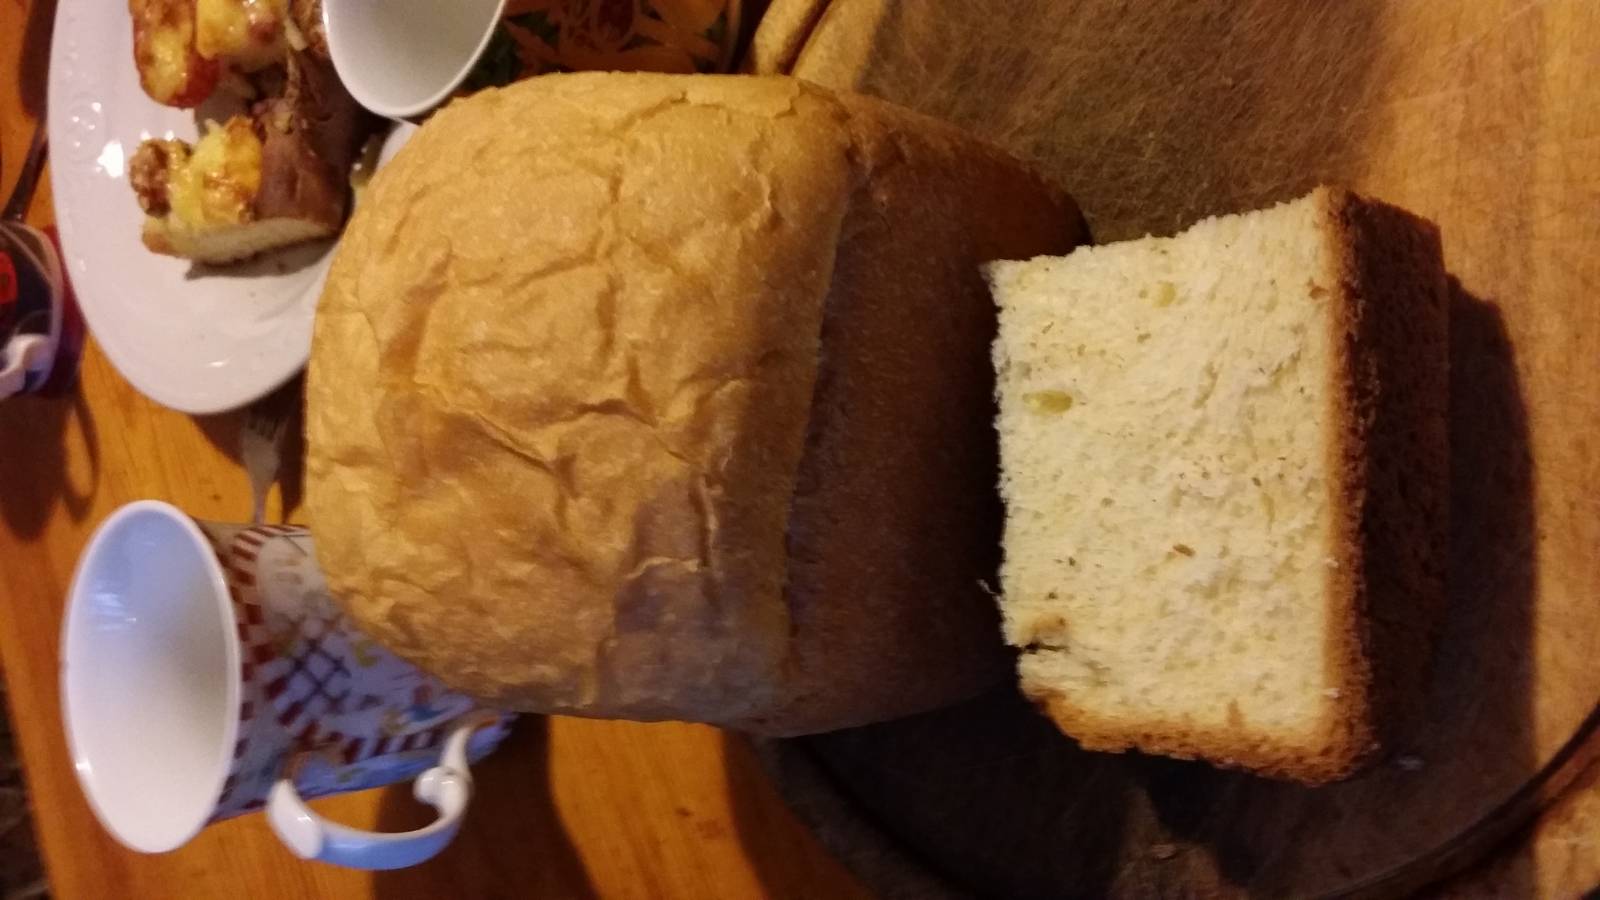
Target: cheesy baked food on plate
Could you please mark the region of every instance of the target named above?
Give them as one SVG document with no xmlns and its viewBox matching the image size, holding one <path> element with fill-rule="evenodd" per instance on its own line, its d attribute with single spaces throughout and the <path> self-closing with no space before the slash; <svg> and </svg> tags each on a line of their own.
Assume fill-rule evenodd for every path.
<svg viewBox="0 0 1600 900">
<path fill-rule="evenodd" d="M 348 208 L 350 169 L 375 122 L 348 96 L 328 59 L 316 0 L 134 0 L 129 6 L 134 28 L 134 55 L 143 88 L 157 102 L 178 107 L 193 107 L 222 92 L 244 108 L 221 123 L 204 121 L 198 142 L 159 137 L 142 143 L 129 162 L 130 179 L 145 217 L 141 240 L 151 251 L 216 264 L 246 259 L 264 251 L 337 234 Z"/>
</svg>

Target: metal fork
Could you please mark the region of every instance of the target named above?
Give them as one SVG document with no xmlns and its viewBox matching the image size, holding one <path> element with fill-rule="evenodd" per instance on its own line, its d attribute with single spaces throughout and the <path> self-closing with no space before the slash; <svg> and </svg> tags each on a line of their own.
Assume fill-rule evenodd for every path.
<svg viewBox="0 0 1600 900">
<path fill-rule="evenodd" d="M 282 446 L 288 423 L 299 402 L 299 378 L 247 407 L 243 428 L 240 433 L 240 458 L 251 485 L 253 505 L 251 523 L 260 525 L 264 519 L 267 494 L 282 468 Z"/>
</svg>

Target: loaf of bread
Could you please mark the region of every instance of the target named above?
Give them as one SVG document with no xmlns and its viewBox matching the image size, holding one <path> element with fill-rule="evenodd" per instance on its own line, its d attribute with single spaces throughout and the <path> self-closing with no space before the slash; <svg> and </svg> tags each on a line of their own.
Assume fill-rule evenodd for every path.
<svg viewBox="0 0 1600 900">
<path fill-rule="evenodd" d="M 1002 583 L 1005 638 L 1020 649 L 1021 687 L 1084 747 L 1198 757 L 1314 784 L 1349 775 L 1374 746 L 1386 693 L 1401 689 L 1388 667 L 1416 668 L 1378 653 L 1390 622 L 1430 621 L 1441 600 L 1447 488 L 1447 307 L 1439 241 L 1434 227 L 1392 208 L 1326 187 L 1297 201 L 1254 213 L 1205 220 L 1173 239 L 1150 238 L 986 267 L 1002 312 L 995 350 L 1006 521 Z M 1406 655 L 1425 657 L 1427 640 L 1415 629 Z"/>
<path fill-rule="evenodd" d="M 978 266 L 986 260 L 1067 251 L 1085 237 L 1073 202 L 1001 152 L 953 128 L 868 98 L 836 95 L 789 78 L 584 74 L 544 76 L 454 103 L 429 121 L 372 183 L 340 246 L 318 311 L 308 385 L 307 501 L 321 562 L 340 601 L 373 636 L 458 688 L 514 709 L 608 717 L 697 720 L 777 735 L 827 730 L 918 711 L 968 695 L 1003 677 L 1008 662 L 994 605 L 979 586 L 999 564 L 991 345 L 995 313 Z"/>
</svg>

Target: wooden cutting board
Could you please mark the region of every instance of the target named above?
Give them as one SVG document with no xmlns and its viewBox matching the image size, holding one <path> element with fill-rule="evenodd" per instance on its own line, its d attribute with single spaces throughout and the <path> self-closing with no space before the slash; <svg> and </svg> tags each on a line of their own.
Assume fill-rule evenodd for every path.
<svg viewBox="0 0 1600 900">
<path fill-rule="evenodd" d="M 921 861 L 938 882 L 979 893 L 1020 896 L 1391 893 L 1456 866 L 1552 787 L 1543 781 L 1600 698 L 1600 168 L 1600 4 L 1587 0 L 1295 0 L 775 0 L 752 48 L 752 66 L 885 97 L 966 126 L 1034 162 L 1077 196 L 1099 241 L 1173 232 L 1206 215 L 1251 209 L 1336 181 L 1438 221 L 1453 284 L 1451 608 L 1439 654 L 1430 712 L 1380 766 L 1347 784 L 1312 790 L 1174 761 L 1081 753 L 1008 691 L 921 718 L 789 743 L 786 747 L 906 858 Z"/>
</svg>

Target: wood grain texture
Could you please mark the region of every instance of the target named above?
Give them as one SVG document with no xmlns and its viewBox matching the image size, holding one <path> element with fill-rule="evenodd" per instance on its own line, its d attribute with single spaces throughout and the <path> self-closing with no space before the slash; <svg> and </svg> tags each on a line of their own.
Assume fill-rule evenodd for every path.
<svg viewBox="0 0 1600 900">
<path fill-rule="evenodd" d="M 201 518 L 242 519 L 251 508 L 247 479 L 234 459 L 240 414 L 193 419 L 158 407 L 135 392 L 91 343 L 76 393 L 60 399 L 18 398 L 0 404 L 0 658 L 53 890 L 60 898 L 253 898 L 628 897 L 651 898 L 868 896 L 863 889 L 790 814 L 757 765 L 746 742 L 703 727 L 530 718 L 477 773 L 477 792 L 462 835 L 440 858 L 416 869 L 377 875 L 299 862 L 280 846 L 259 815 L 223 823 L 177 852 L 147 857 L 122 849 L 93 821 L 68 762 L 59 713 L 57 638 L 67 586 L 78 554 L 93 527 L 116 506 L 146 496 L 168 500 Z M 0 139 L 7 187 L 43 105 L 47 46 L 54 6 L 50 0 L 0 0 Z M 424 816 L 403 785 L 314 803 L 341 822 L 391 829 L 416 827 Z M 47 185 L 29 210 L 29 221 L 45 227 L 54 220 Z M 291 514 L 298 494 L 297 464 L 285 480 Z M 273 491 L 268 519 L 283 519 L 284 491 Z"/>
<path fill-rule="evenodd" d="M 1483 900 L 1520 896 L 1548 898 L 1591 896 L 1596 885 L 1600 885 L 1600 767 L 1592 762 L 1571 787 L 1526 830 L 1514 836 L 1511 843 L 1517 850 L 1498 854 L 1437 888 L 1438 897 Z"/>
<path fill-rule="evenodd" d="M 1418 721 L 1383 765 L 1350 784 L 1313 791 L 1165 760 L 1078 758 L 1071 744 L 1009 720 L 1010 699 L 925 721 L 808 742 L 842 782 L 906 841 L 971 880 L 1002 879 L 1017 893 L 1040 892 L 1070 874 L 1078 890 L 1134 894 L 1249 890 L 1301 894 L 1349 888 L 1427 854 L 1494 812 L 1555 754 L 1600 697 L 1596 596 L 1600 580 L 1600 469 L 1594 424 L 1600 411 L 1600 314 L 1591 297 L 1600 279 L 1600 83 L 1600 5 L 1577 1 L 1459 3 L 1057 0 L 989 0 L 937 5 L 921 0 L 779 0 L 769 22 L 813 22 L 797 51 L 781 35 L 757 34 L 755 67 L 779 67 L 831 87 L 861 90 L 958 122 L 1032 160 L 1077 197 L 1100 241 L 1174 232 L 1205 215 L 1255 208 L 1333 181 L 1414 211 L 1439 223 L 1452 284 L 1452 600 L 1433 685 L 1431 721 Z M 1104 866 L 1063 870 L 1055 859 L 1020 874 L 1010 865 L 1030 842 L 1033 853 L 1109 857 Z M 1059 776 L 1059 799 L 1013 771 L 1029 764 Z M 950 752 L 903 757 L 907 735 Z M 924 793 L 932 783 L 961 784 L 936 803 Z M 1107 828 L 1084 831 L 1073 817 L 1105 815 Z M 971 737 L 975 722 L 1001 738 Z"/>
<path fill-rule="evenodd" d="M 55 644 L 62 598 L 76 556 L 94 523 L 123 501 L 150 496 L 173 500 L 200 516 L 235 517 L 249 507 L 245 479 L 230 455 L 240 420 L 235 415 L 196 420 L 157 408 L 133 392 L 91 345 L 78 395 L 59 401 L 19 400 L 0 404 L 0 649 L 56 893 L 63 897 L 634 897 L 867 896 L 782 808 L 741 741 L 701 728 L 558 720 L 525 728 L 482 770 L 480 802 L 461 841 L 437 863 L 411 872 L 374 876 L 297 863 L 279 848 L 259 819 L 220 825 L 180 852 L 147 858 L 116 847 L 92 820 L 67 764 L 57 709 Z M 1508 163 L 1536 162 L 1546 180 L 1535 205 L 1513 205 L 1513 219 L 1566 250 L 1558 257 L 1514 261 L 1525 250 L 1508 245 L 1508 261 L 1481 260 L 1479 269 L 1520 272 L 1522 280 L 1479 277 L 1478 286 L 1503 284 L 1502 308 L 1532 303 L 1539 295 L 1518 291 L 1572 282 L 1595 284 L 1595 261 L 1582 258 L 1594 233 L 1557 212 L 1594 204 L 1594 170 L 1565 155 L 1573 148 L 1596 147 L 1594 88 L 1562 100 L 1549 72 L 1520 52 L 1511 60 L 1529 82 L 1524 91 L 1494 95 L 1496 105 L 1530 93 L 1580 116 L 1556 132 L 1564 143 L 1533 147 L 1526 137 L 1481 123 L 1485 111 L 1438 119 L 1440 129 L 1472 124 L 1485 140 L 1502 139 L 1518 150 Z M 1470 896 L 1570 896 L 1600 880 L 1600 852 L 1593 846 L 1600 785 L 1595 775 L 1511 850 L 1452 888 Z M 0 0 L 0 141 L 6 161 L 19 159 L 42 103 L 51 0 Z M 1507 65 L 1498 47 L 1529 43 L 1528 20 L 1500 37 L 1479 20 L 1478 6 L 1447 11 L 1464 19 L 1453 56 L 1434 61 L 1472 68 L 1436 99 L 1417 93 L 1415 129 L 1472 94 L 1486 67 Z M 1541 560 L 1594 540 L 1579 518 L 1594 509 L 1593 467 L 1544 476 L 1539 510 L 1564 498 L 1570 513 L 1538 528 Z M 1540 609 L 1540 680 L 1563 664 L 1574 696 L 1586 689 L 1595 665 L 1569 646 L 1593 637 L 1591 622 L 1580 612 L 1546 614 Z M 390 790 L 334 800 L 321 808 L 354 823 L 405 827 L 417 813 L 402 790 Z M 1471 184 L 1482 243 L 1494 250 L 1494 208 L 1514 174 L 1482 162 L 1431 176 Z M 1549 361 L 1573 371 L 1593 355 L 1580 332 L 1529 357 L 1519 353 L 1516 373 Z M 1598 32 L 1577 3 L 1560 7 L 1564 22 L 1540 12 L 1540 44 Z M 1556 334 L 1593 320 L 1554 308 L 1538 320 L 1510 310 L 1518 335 Z M 1577 378 L 1569 388 L 1575 407 L 1551 400 L 1539 408 L 1592 424 L 1593 378 Z M 1538 572 L 1542 592 L 1554 584 L 1593 591 L 1592 567 Z M 1594 59 L 1567 46 L 1560 56 L 1569 86 L 1595 72 Z M 1000 17 L 1005 33 L 1056 26 L 1007 6 Z M 982 25 L 969 17 L 994 9 L 992 2 L 940 5 L 969 29 Z M 1595 448 L 1592 436 L 1574 428 L 1565 460 L 1588 460 Z M 42 226 L 52 220 L 47 189 L 29 213 Z M 1435 158 L 1423 132 L 1408 139 L 1420 162 Z M 1553 700 L 1541 733 L 1561 730 L 1561 705 Z M 1480 570 L 1502 579 L 1526 580 L 1487 558 Z M 1038 793 L 1070 789 L 1066 781 L 1033 781 Z M 987 757 L 988 769 L 1017 769 L 1017 760 Z M 1556 189 L 1566 172 L 1576 178 L 1565 200 Z M 950 785 L 930 785 L 925 796 L 936 797 Z M 1491 379 L 1506 369 L 1485 363 Z M 1092 781 L 1083 796 L 1102 794 Z M 276 495 L 269 514 L 282 514 Z"/>
</svg>

